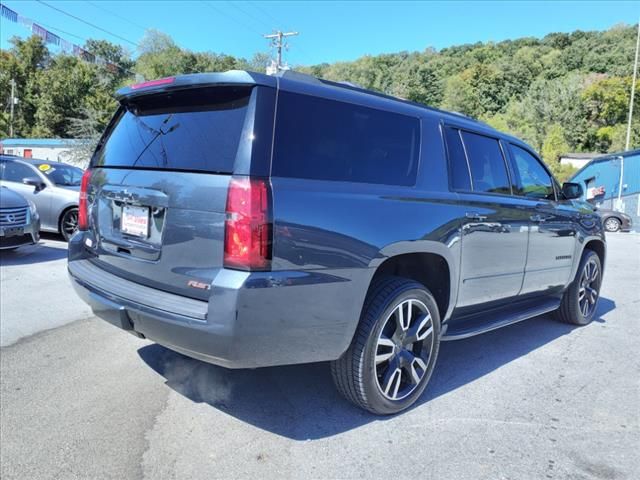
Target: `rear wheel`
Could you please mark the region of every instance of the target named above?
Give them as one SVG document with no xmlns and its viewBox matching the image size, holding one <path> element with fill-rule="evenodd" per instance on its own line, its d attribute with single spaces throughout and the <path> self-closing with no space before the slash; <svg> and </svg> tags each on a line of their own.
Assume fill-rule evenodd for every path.
<svg viewBox="0 0 640 480">
<path fill-rule="evenodd" d="M 78 208 L 72 208 L 66 211 L 65 211 L 60 221 L 60 233 L 64 236 L 65 241 L 69 241 L 70 237 L 76 232 L 78 224 Z"/>
<path fill-rule="evenodd" d="M 592 321 L 596 311 L 598 302 L 602 279 L 602 268 L 600 260 L 597 254 L 591 250 L 585 250 L 582 257 L 575 279 L 566 291 L 563 296 L 560 308 L 555 312 L 558 319 L 566 323 L 577 325 L 586 325 Z"/>
<path fill-rule="evenodd" d="M 608 217 L 604 223 L 605 230 L 608 232 L 616 232 L 620 230 L 621 226 L 621 221 L 618 219 L 614 217 Z"/>
<path fill-rule="evenodd" d="M 420 284 L 413 281 L 395 277 L 386 277 L 376 281 L 367 297 L 360 322 L 351 345 L 341 358 L 332 363 L 332 373 L 336 386 L 343 396 L 356 405 L 375 414 L 393 414 L 410 407 L 424 391 L 434 368 L 439 348 L 440 320 L 436 303 L 431 293 Z"/>
</svg>

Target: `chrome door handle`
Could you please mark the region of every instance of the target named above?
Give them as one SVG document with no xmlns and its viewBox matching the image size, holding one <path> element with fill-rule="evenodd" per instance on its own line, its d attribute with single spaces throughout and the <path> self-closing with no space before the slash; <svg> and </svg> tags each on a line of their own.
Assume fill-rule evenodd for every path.
<svg viewBox="0 0 640 480">
<path fill-rule="evenodd" d="M 477 221 L 481 222 L 486 220 L 487 216 L 480 215 L 479 213 L 475 212 L 466 212 L 464 216 L 468 219 Z"/>
</svg>

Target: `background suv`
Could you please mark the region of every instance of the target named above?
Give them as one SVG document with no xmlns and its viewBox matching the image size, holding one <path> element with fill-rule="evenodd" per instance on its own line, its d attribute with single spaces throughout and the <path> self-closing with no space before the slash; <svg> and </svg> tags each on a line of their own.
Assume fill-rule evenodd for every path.
<svg viewBox="0 0 640 480">
<path fill-rule="evenodd" d="M 591 208 L 581 208 L 570 201 L 582 194 L 579 184 L 559 185 L 529 145 L 471 119 L 345 85 L 292 73 L 275 77 L 245 72 L 220 74 L 198 74 L 156 80 L 124 88 L 117 93 L 121 106 L 102 138 L 82 181 L 79 212 L 79 233 L 70 241 L 68 269 L 77 291 L 99 316 L 123 329 L 192 357 L 233 368 L 329 361 L 337 388 L 353 404 L 382 415 L 407 409 L 424 390 L 433 370 L 441 341 L 463 338 L 552 311 L 563 321 L 584 325 L 595 316 L 605 258 L 603 224 Z"/>
<path fill-rule="evenodd" d="M 21 194 L 35 204 L 41 219 L 41 230 L 50 232 L 59 233 L 67 240 L 75 233 L 77 227 L 79 190 L 83 170 L 65 163 L 33 159 L 27 159 L 6 155 L 0 155 L 0 185 L 4 185 Z"/>
</svg>

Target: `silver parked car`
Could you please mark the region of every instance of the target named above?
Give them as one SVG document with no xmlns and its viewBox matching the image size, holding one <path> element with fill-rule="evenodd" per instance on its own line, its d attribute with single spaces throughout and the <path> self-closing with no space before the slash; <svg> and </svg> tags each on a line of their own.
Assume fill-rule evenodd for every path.
<svg viewBox="0 0 640 480">
<path fill-rule="evenodd" d="M 19 193 L 36 205 L 40 218 L 42 231 L 61 233 L 67 241 L 77 229 L 79 192 L 83 170 L 74 166 L 60 162 L 51 162 L 43 160 L 31 159 L 6 155 L 1 155 L 0 160 L 0 185 L 6 186 Z"/>
<path fill-rule="evenodd" d="M 26 199 L 21 195 L 3 186 L 0 186 L 0 249 L 13 249 L 25 245 L 36 244 L 39 240 L 40 220 L 34 203 Z"/>
</svg>

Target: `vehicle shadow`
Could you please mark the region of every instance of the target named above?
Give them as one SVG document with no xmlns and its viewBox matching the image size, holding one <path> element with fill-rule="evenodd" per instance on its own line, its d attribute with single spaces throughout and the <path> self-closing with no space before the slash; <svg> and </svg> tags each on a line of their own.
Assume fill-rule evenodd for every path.
<svg viewBox="0 0 640 480">
<path fill-rule="evenodd" d="M 192 359 L 154 343 L 137 350 L 143 361 L 166 380 L 166 385 L 193 402 L 205 403 L 238 419 L 265 430 L 295 440 L 312 440 L 333 436 L 374 421 L 384 421 L 390 418 L 372 415 L 349 404 L 335 391 L 328 363 L 263 368 L 252 370 L 229 370 Z M 576 327 L 554 321 L 549 314 L 464 340 L 442 343 L 437 366 L 427 390 L 413 408 L 463 386 L 532 351 L 570 332 Z M 600 298 L 596 322 L 604 323 L 602 316 L 615 308 L 615 302 L 606 298 Z"/>
<path fill-rule="evenodd" d="M 41 234 L 41 239 L 39 244 L 20 247 L 14 250 L 0 250 L 0 266 L 9 266 L 33 264 L 53 261 L 62 259 L 67 257 L 67 244 L 63 240 L 61 236 L 53 234 Z"/>
</svg>

